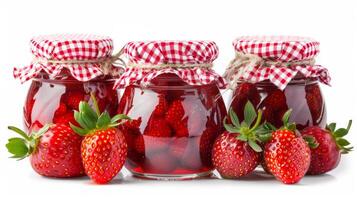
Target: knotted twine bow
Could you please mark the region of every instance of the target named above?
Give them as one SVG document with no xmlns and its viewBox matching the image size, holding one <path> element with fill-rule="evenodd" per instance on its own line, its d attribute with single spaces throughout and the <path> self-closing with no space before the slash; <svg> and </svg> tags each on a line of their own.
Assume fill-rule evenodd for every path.
<svg viewBox="0 0 357 200">
<path fill-rule="evenodd" d="M 112 66 L 118 67 L 122 69 L 126 67 L 126 65 L 124 61 L 121 57 L 122 56 L 124 51 L 124 46 L 119 52 L 109 57 L 100 58 L 96 59 L 70 60 L 58 60 L 48 59 L 36 57 L 33 59 L 32 63 L 39 63 L 44 65 L 51 64 L 66 64 L 70 65 L 77 64 L 99 64 L 102 71 L 104 75 L 117 75 L 113 69 Z"/>
<path fill-rule="evenodd" d="M 229 83 L 229 87 L 234 90 L 237 85 L 237 82 L 242 80 L 242 78 L 246 80 L 247 79 L 253 79 L 253 83 L 261 80 L 254 80 L 259 78 L 252 77 L 251 72 L 257 68 L 268 67 L 274 68 L 275 67 L 283 67 L 292 68 L 296 66 L 314 66 L 316 60 L 312 59 L 293 61 L 280 61 L 268 60 L 258 56 L 254 54 L 245 54 L 240 52 L 236 52 L 236 56 L 230 63 L 223 76 Z"/>
</svg>

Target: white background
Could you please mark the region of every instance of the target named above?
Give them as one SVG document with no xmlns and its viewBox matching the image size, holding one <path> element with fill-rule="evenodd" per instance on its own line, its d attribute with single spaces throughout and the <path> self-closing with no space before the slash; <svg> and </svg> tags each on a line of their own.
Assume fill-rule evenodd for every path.
<svg viewBox="0 0 357 200">
<path fill-rule="evenodd" d="M 242 180 L 205 180 L 168 182 L 164 181 L 146 181 L 133 178 L 124 171 L 123 175 L 111 184 L 102 186 L 91 184 L 88 179 L 64 180 L 49 179 L 38 176 L 32 170 L 27 159 L 20 162 L 6 158 L 9 156 L 4 146 L 10 134 L 6 129 L 7 125 L 22 125 L 22 107 L 29 84 L 22 85 L 12 78 L 12 67 L 27 64 L 32 60 L 28 44 L 31 37 L 40 34 L 65 33 L 91 33 L 112 36 L 117 50 L 129 40 L 196 39 L 215 40 L 220 48 L 220 55 L 215 64 L 215 68 L 220 74 L 233 56 L 232 40 L 239 35 L 292 35 L 311 36 L 321 42 L 321 52 L 317 62 L 329 68 L 332 78 L 332 87 L 322 86 L 328 107 L 328 121 L 335 121 L 344 126 L 348 119 L 356 119 L 356 85 L 357 10 L 351 1 L 314 1 L 310 0 L 288 1 L 257 1 L 247 0 L 243 1 L 207 0 L 201 2 L 192 0 L 164 1 L 149 0 L 145 1 L 128 0 L 124 1 L 74 1 L 14 1 L 0 2 L 0 112 L 0 199 L 25 197 L 37 199 L 83 197 L 83 199 L 114 198 L 122 199 L 137 198 L 173 199 L 194 198 L 208 199 L 237 198 L 264 198 L 284 199 L 320 196 L 338 197 L 356 195 L 356 152 L 344 156 L 339 167 L 331 173 L 321 176 L 304 178 L 299 184 L 291 186 L 284 185 L 271 178 L 267 178 L 256 174 Z M 349 138 L 356 147 L 356 124 L 354 124 Z"/>
</svg>

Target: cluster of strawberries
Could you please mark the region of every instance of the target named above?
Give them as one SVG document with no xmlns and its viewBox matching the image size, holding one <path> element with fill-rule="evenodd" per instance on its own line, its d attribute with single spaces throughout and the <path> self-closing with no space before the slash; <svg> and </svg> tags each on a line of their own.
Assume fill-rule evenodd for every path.
<svg viewBox="0 0 357 200">
<path fill-rule="evenodd" d="M 249 100 L 255 107 L 263 110 L 263 120 L 268 119 L 270 123 L 278 127 L 283 126 L 281 119 L 284 114 L 289 108 L 287 98 L 285 93 L 290 89 L 288 88 L 283 91 L 272 85 L 268 86 L 260 86 L 253 83 L 246 82 L 244 83 L 240 83 L 234 92 L 234 97 L 232 101 L 231 106 L 241 120 L 244 116 L 243 110 L 245 103 Z M 295 91 L 294 89 L 294 94 L 300 97 L 305 97 L 305 100 L 296 104 L 297 105 L 303 105 L 300 107 L 304 108 L 305 102 L 306 101 L 307 108 L 298 111 L 294 109 L 294 112 L 299 112 L 299 114 L 303 116 L 307 116 L 311 115 L 311 124 L 317 124 L 321 123 L 323 119 L 324 109 L 323 110 L 324 104 L 321 92 L 318 84 L 317 83 L 304 86 L 305 90 Z M 300 129 L 306 127 L 306 124 L 297 124 L 297 128 Z M 297 94 L 298 91 L 302 94 Z"/>
<path fill-rule="evenodd" d="M 140 127 L 142 120 L 141 116 L 137 119 L 125 123 L 119 127 L 125 135 L 128 145 L 128 153 L 129 167 L 136 171 L 161 174 L 170 173 L 190 173 L 185 170 L 192 170 L 196 171 L 205 170 L 204 167 L 210 167 L 210 154 L 213 142 L 217 134 L 212 127 L 212 123 L 207 122 L 206 125 L 203 125 L 204 120 L 200 120 L 205 113 L 197 109 L 193 103 L 189 101 L 183 101 L 180 95 L 176 95 L 164 94 L 161 92 L 157 94 L 157 103 L 150 115 L 147 123 L 142 133 Z M 188 125 L 188 118 L 194 118 L 198 122 Z M 126 93 L 123 93 L 123 99 L 126 99 Z M 130 93 L 130 87 L 125 90 Z M 194 148 L 200 146 L 199 150 Z M 198 154 L 202 152 L 202 157 Z"/>
<path fill-rule="evenodd" d="M 56 111 L 54 119 L 55 124 L 47 124 L 38 130 L 34 130 L 29 134 L 15 127 L 10 126 L 9 129 L 14 131 L 23 137 L 11 138 L 6 146 L 9 152 L 13 154 L 13 158 L 21 159 L 30 156 L 31 165 L 36 172 L 44 176 L 53 177 L 74 177 L 86 174 L 97 183 L 106 183 L 113 179 L 121 169 L 125 161 L 127 153 L 127 145 L 124 134 L 116 128 L 121 123 L 129 119 L 126 115 L 118 114 L 111 118 L 108 111 L 100 112 L 100 106 L 92 93 L 91 99 L 94 109 L 85 101 L 82 101 L 84 95 L 74 95 L 69 99 L 64 98 L 65 105 L 61 103 Z M 66 119 L 67 107 L 75 108 L 79 111 L 70 111 L 71 115 Z"/>
<path fill-rule="evenodd" d="M 351 143 L 341 137 L 347 134 L 351 126 L 351 120 L 346 128 L 336 129 L 336 124 L 332 123 L 325 129 L 318 127 L 308 127 L 301 131 L 301 134 L 297 131 L 295 123 L 289 123 L 290 110 L 285 113 L 282 118 L 282 127 L 278 129 L 269 123 L 260 124 L 262 117 L 262 112 L 259 110 L 257 115 L 252 103 L 249 100 L 244 109 L 244 118 L 241 122 L 237 114 L 231 109 L 229 112 L 229 118 L 232 124 L 227 124 L 225 119 L 225 128 L 228 130 L 218 137 L 214 144 L 213 151 L 213 164 L 222 177 L 227 178 L 238 178 L 251 173 L 260 163 L 268 174 L 274 175 L 277 179 L 286 184 L 293 184 L 298 182 L 304 177 L 306 173 L 314 175 L 325 173 L 335 168 L 338 164 L 340 159 L 341 153 L 347 153 L 353 149 L 347 146 Z"/>
</svg>

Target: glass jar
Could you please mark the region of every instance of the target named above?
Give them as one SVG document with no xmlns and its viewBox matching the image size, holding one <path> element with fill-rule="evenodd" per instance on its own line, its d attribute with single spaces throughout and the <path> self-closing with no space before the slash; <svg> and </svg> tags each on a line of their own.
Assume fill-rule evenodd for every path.
<svg viewBox="0 0 357 200">
<path fill-rule="evenodd" d="M 264 81 L 256 83 L 252 83 L 241 81 L 237 82 L 237 86 L 234 92 L 231 104 L 231 108 L 237 113 L 239 119 L 243 119 L 243 114 L 244 106 L 249 99 L 257 109 L 261 109 L 263 112 L 263 121 L 265 120 L 273 124 L 274 126 L 279 127 L 283 125 L 281 120 L 283 115 L 288 109 L 292 109 L 290 120 L 296 123 L 298 129 L 300 130 L 309 126 L 315 126 L 326 127 L 326 111 L 325 102 L 317 80 L 316 78 L 294 78 L 286 87 L 284 90 L 280 90 L 279 88 L 269 81 Z"/>
<path fill-rule="evenodd" d="M 34 128 L 37 129 L 48 123 L 63 123 L 68 124 L 69 122 L 76 124 L 74 117 L 74 110 L 78 110 L 79 101 L 89 101 L 91 92 L 94 94 L 99 104 L 100 110 L 107 110 L 111 116 L 115 115 L 118 108 L 118 102 L 119 96 L 117 91 L 113 89 L 114 79 L 107 77 L 98 77 L 86 82 L 82 82 L 75 79 L 71 76 L 69 76 L 64 73 L 55 79 L 49 78 L 47 74 L 41 73 L 37 78 L 33 78 L 29 89 L 27 95 L 24 108 L 24 123 L 26 129 Z"/>
<path fill-rule="evenodd" d="M 74 117 L 74 110 L 78 110 L 80 101 L 89 101 L 92 92 L 97 98 L 101 111 L 106 110 L 112 115 L 116 114 L 119 102 L 118 97 L 118 93 L 114 88 L 115 78 L 120 75 L 121 69 L 114 65 L 120 55 L 112 56 L 113 44 L 112 39 L 108 37 L 86 34 L 60 34 L 58 35 L 44 35 L 33 37 L 30 42 L 30 46 L 33 57 L 31 64 L 23 67 L 15 67 L 13 72 L 14 78 L 18 79 L 23 83 L 27 81 L 31 81 L 24 107 L 24 121 L 25 129 L 37 129 L 48 123 L 58 123 L 69 124 L 69 122 L 76 124 Z"/>
<path fill-rule="evenodd" d="M 135 86 L 133 85 L 126 87 L 120 102 L 119 113 L 126 114 L 138 122 L 137 127 L 129 127 L 124 125 L 128 146 L 128 156 L 126 164 L 126 168 L 136 176 L 157 179 L 187 179 L 210 175 L 213 169 L 211 161 L 211 151 L 214 140 L 224 130 L 222 122 L 226 114 L 226 110 L 223 99 L 218 88 L 215 83 L 199 86 L 189 85 L 184 82 L 175 75 L 171 74 L 163 74 L 153 79 L 151 85 L 146 87 Z"/>
</svg>

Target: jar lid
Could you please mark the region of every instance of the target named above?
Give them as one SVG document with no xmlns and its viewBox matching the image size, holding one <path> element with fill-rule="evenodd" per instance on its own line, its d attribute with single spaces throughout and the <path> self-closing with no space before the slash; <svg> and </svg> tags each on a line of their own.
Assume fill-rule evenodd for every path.
<svg viewBox="0 0 357 200">
<path fill-rule="evenodd" d="M 130 42 L 125 45 L 124 50 L 124 54 L 128 57 L 129 61 L 125 70 L 121 77 L 116 82 L 115 87 L 122 88 L 131 85 L 136 85 L 147 86 L 151 84 L 151 81 L 161 74 L 174 74 L 189 85 L 205 85 L 214 82 L 221 88 L 225 88 L 227 84 L 223 78 L 212 69 L 213 65 L 212 62 L 218 57 L 218 48 L 214 41 L 149 41 L 145 42 Z"/>
<path fill-rule="evenodd" d="M 306 37 L 292 36 L 242 36 L 233 41 L 233 45 L 236 51 L 246 54 L 251 54 L 256 55 L 264 59 L 279 61 L 296 61 L 310 59 L 314 58 L 319 52 L 319 42 L 311 38 Z"/>
<path fill-rule="evenodd" d="M 59 35 L 45 35 L 32 38 L 30 42 L 31 51 L 34 57 L 34 58 L 31 64 L 22 68 L 14 68 L 14 77 L 19 79 L 24 82 L 35 77 L 40 73 L 43 72 L 47 73 L 50 77 L 57 77 L 63 69 L 68 69 L 72 76 L 80 81 L 87 81 L 102 75 L 112 74 L 113 76 L 121 70 L 112 66 L 112 59 L 111 55 L 113 50 L 113 44 L 112 39 L 108 37 L 86 34 L 61 34 Z"/>
<path fill-rule="evenodd" d="M 153 65 L 162 64 L 202 64 L 211 63 L 217 58 L 218 54 L 218 48 L 214 41 L 140 41 L 138 42 L 131 42 L 127 43 L 124 50 L 124 54 L 128 57 L 130 62 L 137 64 L 155 64 Z M 142 68 L 142 65 L 136 65 Z"/>
<path fill-rule="evenodd" d="M 287 86 L 292 79 L 298 75 L 307 78 L 316 78 L 323 83 L 329 85 L 330 77 L 327 69 L 320 65 L 316 65 L 314 58 L 319 52 L 319 42 L 316 41 L 310 38 L 291 36 L 242 36 L 232 42 L 236 52 L 236 56 L 230 63 L 223 76 L 228 80 L 231 88 L 235 89 L 238 81 L 247 81 L 253 83 L 268 80 L 282 90 Z"/>
</svg>

